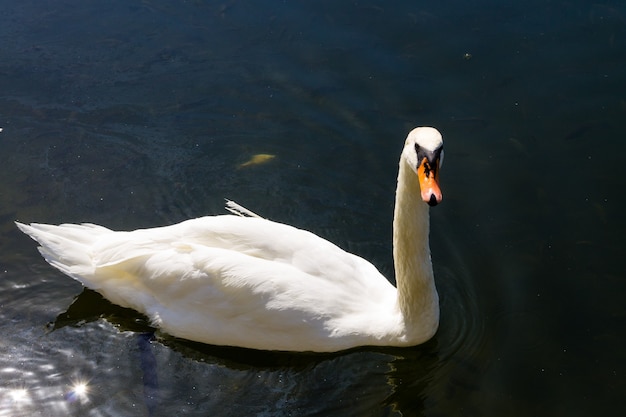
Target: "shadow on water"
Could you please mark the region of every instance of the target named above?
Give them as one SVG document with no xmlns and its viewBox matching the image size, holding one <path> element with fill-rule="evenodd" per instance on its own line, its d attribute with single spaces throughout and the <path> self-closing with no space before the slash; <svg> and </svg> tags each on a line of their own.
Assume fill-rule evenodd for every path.
<svg viewBox="0 0 626 417">
<path fill-rule="evenodd" d="M 148 318 L 142 315 L 134 310 L 118 306 L 108 301 L 98 293 L 85 287 L 82 292 L 75 298 L 65 312 L 60 313 L 53 322 L 48 325 L 51 330 L 58 330 L 66 326 L 80 326 L 101 319 L 105 319 L 121 331 L 144 332 L 153 332 L 155 329 L 150 326 Z"/>
</svg>

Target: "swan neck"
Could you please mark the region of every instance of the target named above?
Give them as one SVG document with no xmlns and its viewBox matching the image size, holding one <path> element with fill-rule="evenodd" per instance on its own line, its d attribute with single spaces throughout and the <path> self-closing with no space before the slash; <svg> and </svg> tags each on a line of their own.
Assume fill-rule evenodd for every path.
<svg viewBox="0 0 626 417">
<path fill-rule="evenodd" d="M 422 201 L 419 184 L 418 177 L 405 160 L 401 157 L 398 177 L 393 227 L 394 261 L 397 288 L 398 292 L 398 305 L 407 324 L 413 322 L 428 323 L 436 329 L 439 317 L 438 298 L 435 286 L 429 246 L 429 206 Z"/>
</svg>

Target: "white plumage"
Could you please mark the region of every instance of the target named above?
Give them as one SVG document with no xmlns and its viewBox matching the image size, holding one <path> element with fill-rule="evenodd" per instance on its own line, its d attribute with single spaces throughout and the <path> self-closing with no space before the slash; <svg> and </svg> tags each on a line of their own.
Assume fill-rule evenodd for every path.
<svg viewBox="0 0 626 417">
<path fill-rule="evenodd" d="M 272 350 L 329 352 L 367 345 L 405 346 L 419 344 L 429 339 L 436 331 L 439 319 L 438 299 L 433 277 L 428 240 L 429 219 L 427 202 L 433 205 L 441 200 L 437 177 L 442 145 L 441 135 L 434 128 L 416 128 L 407 137 L 400 162 L 394 219 L 394 257 L 398 290 L 370 263 L 307 231 L 261 218 L 233 203 L 229 210 L 252 217 L 230 215 L 202 217 L 166 227 L 119 232 L 91 224 L 73 225 L 17 224 L 20 229 L 39 242 L 42 255 L 50 264 L 116 304 L 134 309 L 147 315 L 155 326 L 172 335 L 204 343 Z"/>
</svg>

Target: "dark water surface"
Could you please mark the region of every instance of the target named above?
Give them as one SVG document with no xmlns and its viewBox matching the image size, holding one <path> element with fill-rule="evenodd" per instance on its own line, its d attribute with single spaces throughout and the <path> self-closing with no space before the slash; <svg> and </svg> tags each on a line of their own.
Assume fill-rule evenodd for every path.
<svg viewBox="0 0 626 417">
<path fill-rule="evenodd" d="M 626 166 L 626 3 L 615 1 L 435 2 L 171 1 L 0 0 L 0 153 L 0 416 L 463 416 L 579 416 L 626 414 L 625 279 L 622 265 Z M 441 330 L 429 344 L 409 349 L 361 349 L 334 355 L 291 355 L 194 344 L 151 332 L 142 315 L 112 305 L 46 265 L 30 240 L 16 230 L 12 220 L 58 223 L 89 221 L 120 229 L 163 225 L 202 215 L 222 213 L 226 196 L 267 217 L 305 228 L 373 261 L 392 280 L 391 224 L 397 160 L 406 133 L 416 125 L 436 125 L 447 139 L 442 177 L 444 203 L 432 210 L 432 250 L 442 307 Z M 245 164 L 258 153 L 276 156 L 259 164 Z"/>
</svg>

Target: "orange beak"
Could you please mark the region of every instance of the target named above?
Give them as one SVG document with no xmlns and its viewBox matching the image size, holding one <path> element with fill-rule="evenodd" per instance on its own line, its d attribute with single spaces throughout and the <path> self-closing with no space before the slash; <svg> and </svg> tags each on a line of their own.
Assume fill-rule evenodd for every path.
<svg viewBox="0 0 626 417">
<path fill-rule="evenodd" d="M 433 167 L 430 163 L 427 158 L 424 158 L 420 164 L 417 171 L 422 199 L 431 206 L 435 206 L 442 201 L 442 194 L 438 184 L 438 176 L 439 160 L 435 161 L 436 166 Z"/>
</svg>

